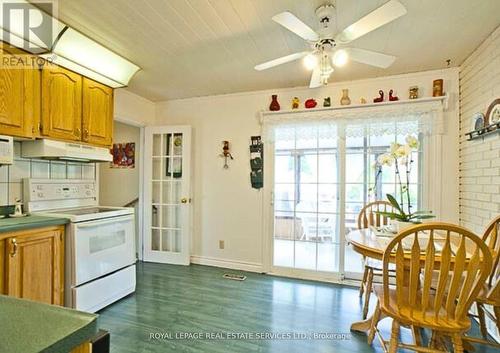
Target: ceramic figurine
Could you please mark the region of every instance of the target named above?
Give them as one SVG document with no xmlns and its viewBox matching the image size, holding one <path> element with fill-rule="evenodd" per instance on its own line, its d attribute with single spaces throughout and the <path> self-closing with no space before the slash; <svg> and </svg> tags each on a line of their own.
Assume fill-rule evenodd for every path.
<svg viewBox="0 0 500 353">
<path fill-rule="evenodd" d="M 324 97 L 323 107 L 330 107 L 331 105 L 331 99 L 330 97 L 326 97 L 325 99 Z"/>
<path fill-rule="evenodd" d="M 360 102 L 360 104 L 366 104 L 367 102 L 365 98 L 363 97 L 361 97 Z"/>
<path fill-rule="evenodd" d="M 294 97 L 292 100 L 292 109 L 298 109 L 299 107 L 300 101 L 298 97 Z"/>
<path fill-rule="evenodd" d="M 340 102 L 341 105 L 350 105 L 351 103 L 351 101 L 348 95 L 348 89 L 342 89 L 342 96 Z"/>
<path fill-rule="evenodd" d="M 391 89 L 389 92 L 389 101 L 397 101 L 400 99 L 396 96 L 393 96 L 394 91 Z"/>
<path fill-rule="evenodd" d="M 382 102 L 384 101 L 384 92 L 381 90 L 379 90 L 379 97 L 373 99 L 374 104 L 375 103 Z"/>
<path fill-rule="evenodd" d="M 317 103 L 316 100 L 311 98 L 311 99 L 306 100 L 305 103 L 305 108 L 309 109 L 312 108 L 316 107 Z"/>
<path fill-rule="evenodd" d="M 279 104 L 277 99 L 277 95 L 272 95 L 272 100 L 270 104 L 269 109 L 271 111 L 279 111 L 280 109 L 280 104 Z"/>
<path fill-rule="evenodd" d="M 443 96 L 443 79 L 438 79 L 433 81 L 433 97 L 438 97 Z"/>
<path fill-rule="evenodd" d="M 419 90 L 418 86 L 411 86 L 409 89 L 409 99 L 416 99 L 418 98 Z"/>
</svg>

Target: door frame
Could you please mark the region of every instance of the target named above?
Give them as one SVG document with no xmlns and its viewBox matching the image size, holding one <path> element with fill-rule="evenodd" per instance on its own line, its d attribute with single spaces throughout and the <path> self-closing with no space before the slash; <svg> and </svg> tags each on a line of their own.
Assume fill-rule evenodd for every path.
<svg viewBox="0 0 500 353">
<path fill-rule="evenodd" d="M 139 153 L 135 155 L 135 156 L 139 166 L 139 184 L 138 205 L 137 220 L 136 220 L 138 224 L 136 228 L 138 232 L 136 236 L 138 243 L 138 248 L 135 250 L 139 261 L 143 261 L 143 250 L 144 236 L 143 232 L 144 214 L 144 164 L 145 160 L 144 158 L 145 136 L 145 130 L 146 124 L 130 119 L 125 118 L 118 116 L 114 116 L 114 122 L 119 122 L 128 125 L 140 128 L 139 147 Z"/>
</svg>

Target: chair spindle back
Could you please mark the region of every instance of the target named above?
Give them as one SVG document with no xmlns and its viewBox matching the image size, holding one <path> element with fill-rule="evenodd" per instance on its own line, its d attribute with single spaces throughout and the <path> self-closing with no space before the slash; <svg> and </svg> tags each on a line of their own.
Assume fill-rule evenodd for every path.
<svg viewBox="0 0 500 353">
<path fill-rule="evenodd" d="M 358 229 L 365 229 L 374 226 L 378 227 L 389 224 L 389 217 L 376 213 L 379 212 L 394 212 L 393 206 L 387 201 L 374 201 L 364 206 L 360 212 L 357 221 L 358 225 Z"/>
<path fill-rule="evenodd" d="M 394 261 L 396 269 L 396 302 L 399 307 L 411 307 L 409 315 L 413 316 L 413 308 L 418 308 L 425 315 L 433 316 L 437 320 L 438 316 L 445 315 L 447 319 L 456 320 L 464 319 L 470 307 L 480 291 L 482 285 L 491 271 L 492 259 L 486 244 L 476 235 L 464 228 L 451 224 L 435 222 L 414 226 L 399 233 L 388 245 L 383 256 L 383 273 L 384 305 L 389 306 L 389 263 Z M 433 282 L 433 271 L 438 271 L 437 284 Z M 423 280 L 420 279 L 423 270 Z"/>
</svg>

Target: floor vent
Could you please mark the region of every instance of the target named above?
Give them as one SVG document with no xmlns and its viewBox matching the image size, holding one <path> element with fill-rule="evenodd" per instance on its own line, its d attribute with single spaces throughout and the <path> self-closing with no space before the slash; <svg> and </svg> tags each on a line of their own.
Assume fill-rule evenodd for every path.
<svg viewBox="0 0 500 353">
<path fill-rule="evenodd" d="M 225 274 L 224 273 L 223 278 L 228 279 L 240 281 L 244 281 L 246 278 L 246 276 L 234 274 Z"/>
</svg>

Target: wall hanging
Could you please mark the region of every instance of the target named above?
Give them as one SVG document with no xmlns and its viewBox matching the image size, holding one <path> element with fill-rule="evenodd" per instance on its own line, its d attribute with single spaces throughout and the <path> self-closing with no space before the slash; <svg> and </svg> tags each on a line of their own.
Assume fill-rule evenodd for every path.
<svg viewBox="0 0 500 353">
<path fill-rule="evenodd" d="M 229 168 L 228 161 L 228 157 L 231 161 L 232 160 L 234 159 L 231 153 L 230 152 L 229 141 L 222 141 L 223 145 L 223 151 L 221 155 L 220 153 L 220 157 L 224 158 L 224 163 L 223 167 L 224 169 L 228 169 Z"/>
<path fill-rule="evenodd" d="M 250 151 L 250 163 L 251 171 L 250 176 L 252 188 L 259 189 L 263 187 L 263 144 L 260 136 L 251 136 L 251 143 L 249 147 Z"/>
<path fill-rule="evenodd" d="M 182 149 L 183 143 L 182 138 L 182 134 L 167 134 L 167 143 L 166 147 L 167 151 L 167 156 L 182 156 Z M 174 178 L 182 178 L 182 158 L 166 158 L 166 176 L 171 176 Z"/>
<path fill-rule="evenodd" d="M 111 151 L 113 157 L 113 161 L 109 163 L 111 168 L 128 168 L 132 169 L 135 168 L 135 143 L 130 142 L 128 143 L 117 143 L 113 144 Z"/>
</svg>

